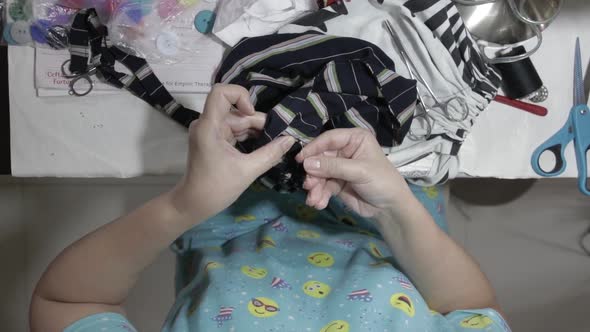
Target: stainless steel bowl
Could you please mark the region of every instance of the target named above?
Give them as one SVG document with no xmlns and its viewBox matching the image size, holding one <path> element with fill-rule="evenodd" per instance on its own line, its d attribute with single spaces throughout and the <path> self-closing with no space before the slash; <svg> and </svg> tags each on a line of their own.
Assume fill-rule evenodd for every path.
<svg viewBox="0 0 590 332">
<path fill-rule="evenodd" d="M 534 37 L 538 39 L 537 45 L 524 56 L 529 56 L 539 48 L 542 40 L 541 33 L 559 13 L 564 0 L 463 0 L 454 0 L 467 28 L 476 39 L 499 45 L 511 45 L 521 43 Z M 493 59 L 487 58 L 488 61 L 493 63 L 519 61 L 515 58 L 497 58 Z"/>
</svg>

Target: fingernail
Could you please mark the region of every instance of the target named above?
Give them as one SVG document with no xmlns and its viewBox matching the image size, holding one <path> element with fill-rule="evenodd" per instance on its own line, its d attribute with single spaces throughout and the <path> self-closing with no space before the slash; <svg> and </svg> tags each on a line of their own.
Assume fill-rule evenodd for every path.
<svg viewBox="0 0 590 332">
<path fill-rule="evenodd" d="M 304 160 L 304 168 L 309 170 L 309 169 L 313 170 L 314 169 L 319 169 L 320 167 L 320 160 L 316 158 L 309 158 Z"/>
<path fill-rule="evenodd" d="M 283 149 L 288 150 L 295 142 L 295 138 L 291 136 L 284 136 L 280 138 L 280 144 Z"/>
</svg>

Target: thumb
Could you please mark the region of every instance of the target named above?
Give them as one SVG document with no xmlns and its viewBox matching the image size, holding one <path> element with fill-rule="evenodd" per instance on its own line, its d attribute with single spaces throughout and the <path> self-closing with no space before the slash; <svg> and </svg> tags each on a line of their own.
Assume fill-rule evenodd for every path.
<svg viewBox="0 0 590 332">
<path fill-rule="evenodd" d="M 324 156 L 307 157 L 304 161 L 304 167 L 306 172 L 311 175 L 322 178 L 329 178 L 338 179 L 354 183 L 360 183 L 369 181 L 369 177 L 365 163 L 359 160 Z"/>
<path fill-rule="evenodd" d="M 285 153 L 288 152 L 295 142 L 295 138 L 288 136 L 283 136 L 276 139 L 254 151 L 249 154 L 248 153 L 247 162 L 250 168 L 249 170 L 254 173 L 253 176 L 258 177 L 280 162 Z"/>
</svg>

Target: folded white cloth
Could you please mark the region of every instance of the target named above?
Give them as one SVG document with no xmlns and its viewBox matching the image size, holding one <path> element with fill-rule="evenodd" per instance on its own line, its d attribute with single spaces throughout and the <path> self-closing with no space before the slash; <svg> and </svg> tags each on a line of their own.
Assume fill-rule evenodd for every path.
<svg viewBox="0 0 590 332">
<path fill-rule="evenodd" d="M 223 0 L 217 10 L 213 33 L 224 42 L 230 46 L 237 44 L 242 38 L 249 37 L 260 36 L 273 33 L 283 26 L 305 14 L 318 9 L 316 1 L 312 0 Z"/>
</svg>

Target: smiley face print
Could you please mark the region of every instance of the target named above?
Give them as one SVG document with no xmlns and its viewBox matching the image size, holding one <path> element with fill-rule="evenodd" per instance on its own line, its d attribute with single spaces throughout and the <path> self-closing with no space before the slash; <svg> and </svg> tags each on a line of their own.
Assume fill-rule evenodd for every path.
<svg viewBox="0 0 590 332">
<path fill-rule="evenodd" d="M 341 320 L 336 320 L 329 323 L 323 327 L 320 331 L 321 332 L 349 332 L 350 328 L 350 326 L 348 322 Z"/>
<path fill-rule="evenodd" d="M 254 316 L 260 318 L 268 318 L 276 315 L 279 311 L 279 307 L 277 303 L 271 299 L 264 297 L 256 297 L 258 298 L 253 298 L 249 301 L 247 306 L 250 313 Z"/>
<path fill-rule="evenodd" d="M 323 252 L 315 252 L 310 254 L 307 258 L 309 263 L 318 267 L 329 267 L 333 265 L 334 263 L 334 258 L 330 254 Z"/>
<path fill-rule="evenodd" d="M 406 314 L 407 316 L 412 317 L 415 315 L 415 308 L 413 303 L 410 297 L 407 295 L 403 293 L 397 293 L 392 295 L 390 299 L 390 303 L 394 308 L 398 309 Z"/>
<path fill-rule="evenodd" d="M 492 324 L 492 320 L 488 317 L 484 315 L 480 314 L 475 314 L 464 319 L 460 322 L 460 326 L 465 328 L 478 329 L 482 329 Z"/>
<path fill-rule="evenodd" d="M 332 288 L 328 285 L 319 281 L 312 280 L 307 282 L 302 287 L 305 294 L 312 297 L 317 298 L 323 298 L 327 296 L 330 292 Z"/>
<path fill-rule="evenodd" d="M 245 265 L 241 267 L 241 272 L 245 275 L 252 278 L 256 279 L 260 279 L 264 278 L 267 274 L 267 270 L 263 268 L 256 268 L 251 266 Z"/>
</svg>

